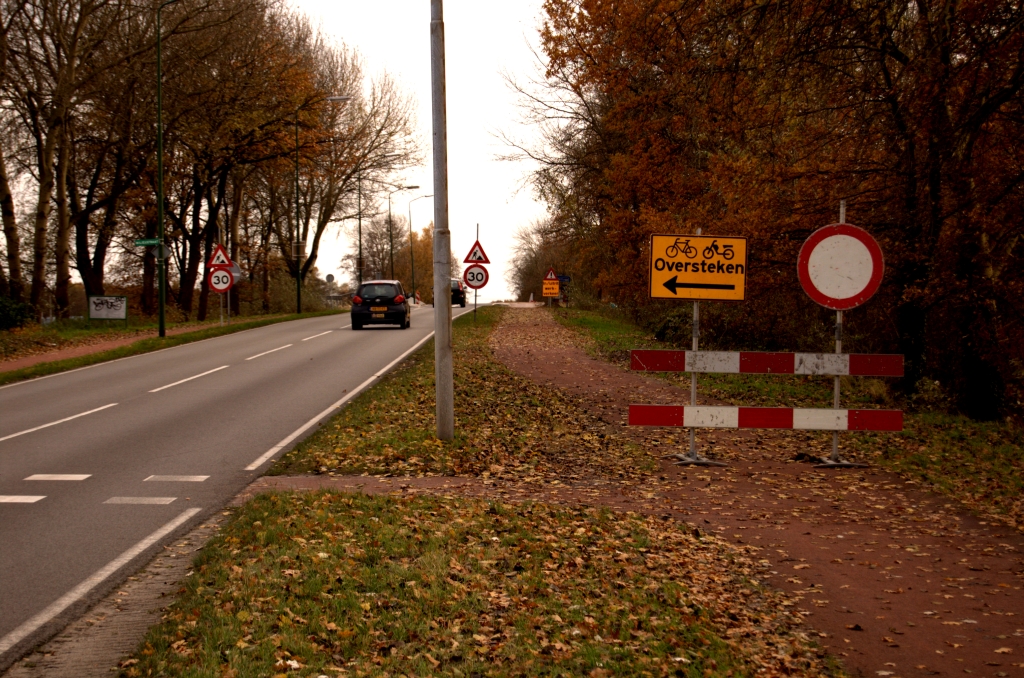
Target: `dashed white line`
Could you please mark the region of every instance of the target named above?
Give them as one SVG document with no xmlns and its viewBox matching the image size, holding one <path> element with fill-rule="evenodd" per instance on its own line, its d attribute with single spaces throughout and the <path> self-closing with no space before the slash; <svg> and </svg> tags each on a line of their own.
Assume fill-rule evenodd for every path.
<svg viewBox="0 0 1024 678">
<path fill-rule="evenodd" d="M 0 639 L 0 656 L 5 653 L 81 599 L 93 589 L 125 565 L 179 527 L 201 511 L 198 507 L 185 511 L 150 535 L 130 548 L 42 611 L 25 622 L 10 633 Z"/>
<path fill-rule="evenodd" d="M 144 479 L 144 482 L 202 482 L 208 479 L 211 476 L 205 475 L 152 475 Z"/>
<path fill-rule="evenodd" d="M 293 344 L 289 344 L 284 346 L 267 351 L 250 357 L 244 360 L 248 361 L 279 351 L 287 348 L 293 346 Z"/>
<path fill-rule="evenodd" d="M 419 348 L 434 336 L 434 331 L 425 337 L 386 366 L 380 370 L 349 393 L 300 427 L 245 468 L 246 471 L 253 471 L 257 469 L 310 428 L 333 411 L 341 407 L 350 400 L 355 397 L 413 352 Z"/>
<path fill-rule="evenodd" d="M 0 438 L 0 442 L 5 441 L 23 435 L 50 427 L 92 414 L 115 406 L 119 403 L 114 403 L 98 408 L 69 417 L 16 433 Z"/>
<path fill-rule="evenodd" d="M 230 367 L 225 365 L 191 377 L 151 390 L 150 393 L 155 393 L 202 377 Z"/>
<path fill-rule="evenodd" d="M 82 481 L 91 477 L 91 474 L 35 474 L 24 479 L 27 481 Z"/>
<path fill-rule="evenodd" d="M 0 495 L 0 503 L 35 503 L 45 498 L 45 496 L 9 495 Z M 2 653 L 3 649 L 0 649 L 0 653 Z"/>
<path fill-rule="evenodd" d="M 152 505 L 166 505 L 175 501 L 176 497 L 112 497 L 104 502 L 104 504 L 129 504 Z"/>
<path fill-rule="evenodd" d="M 330 330 L 310 337 L 308 337 L 302 340 L 303 342 L 307 341 L 329 334 L 333 332 L 333 330 Z"/>
</svg>

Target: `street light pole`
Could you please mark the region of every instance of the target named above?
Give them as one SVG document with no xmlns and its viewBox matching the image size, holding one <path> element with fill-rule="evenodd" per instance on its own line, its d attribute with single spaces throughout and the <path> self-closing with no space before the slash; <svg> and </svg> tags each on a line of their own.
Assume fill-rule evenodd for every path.
<svg viewBox="0 0 1024 678">
<path fill-rule="evenodd" d="M 388 214 L 389 244 L 390 274 L 392 279 L 395 279 L 394 268 L 394 263 L 393 252 L 394 248 L 393 229 L 392 206 L 392 194 L 406 190 L 414 190 L 420 187 L 411 185 L 399 187 L 388 193 Z"/>
<path fill-rule="evenodd" d="M 158 247 L 158 295 L 159 337 L 166 338 L 166 293 L 167 283 L 165 250 L 164 189 L 162 101 L 162 29 L 161 14 L 164 7 L 178 0 L 166 0 L 157 6 L 156 19 L 156 31 L 157 109 L 157 213 L 159 237 L 160 243 Z"/>
<path fill-rule="evenodd" d="M 434 289 L 436 434 L 438 439 L 449 441 L 454 438 L 454 399 L 451 290 L 451 267 L 448 192 L 446 94 L 444 25 L 442 0 L 431 0 L 430 38 L 431 42 L 433 164 L 434 184 L 434 228 L 433 253 Z"/>
<path fill-rule="evenodd" d="M 414 234 L 411 209 L 412 203 L 420 199 L 433 197 L 433 194 L 421 196 L 409 201 L 408 206 L 410 238 L 410 257 L 412 286 L 412 290 L 414 298 L 414 303 L 419 303 L 416 298 L 415 267 Z"/>
</svg>

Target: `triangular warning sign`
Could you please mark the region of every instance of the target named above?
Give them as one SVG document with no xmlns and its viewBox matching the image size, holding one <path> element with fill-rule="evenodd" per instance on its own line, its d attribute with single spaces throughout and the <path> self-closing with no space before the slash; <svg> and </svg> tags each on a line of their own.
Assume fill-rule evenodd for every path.
<svg viewBox="0 0 1024 678">
<path fill-rule="evenodd" d="M 546 280 L 559 280 L 553 268 L 550 268 L 544 278 Z"/>
<path fill-rule="evenodd" d="M 217 244 L 211 257 L 207 265 L 207 268 L 220 267 L 232 267 L 232 263 L 226 251 L 222 245 Z"/>
<path fill-rule="evenodd" d="M 476 241 L 463 263 L 470 263 L 491 264 L 479 241 Z"/>
</svg>

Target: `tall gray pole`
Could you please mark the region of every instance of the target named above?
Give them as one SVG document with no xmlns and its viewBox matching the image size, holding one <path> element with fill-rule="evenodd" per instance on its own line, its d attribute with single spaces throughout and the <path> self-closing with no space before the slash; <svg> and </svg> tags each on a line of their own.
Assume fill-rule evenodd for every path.
<svg viewBox="0 0 1024 678">
<path fill-rule="evenodd" d="M 431 21 L 430 26 L 431 46 L 434 197 L 435 228 L 433 245 L 434 253 L 435 359 L 436 417 L 437 437 L 442 440 L 452 440 L 454 436 L 453 357 L 452 336 L 450 236 L 448 218 L 448 193 L 445 52 L 442 0 L 431 0 Z"/>
</svg>

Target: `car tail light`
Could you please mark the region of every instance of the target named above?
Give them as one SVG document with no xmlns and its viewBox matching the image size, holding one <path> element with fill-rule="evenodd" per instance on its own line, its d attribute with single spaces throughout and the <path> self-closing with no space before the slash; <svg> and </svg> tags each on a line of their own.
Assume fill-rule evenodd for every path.
<svg viewBox="0 0 1024 678">
<path fill-rule="evenodd" d="M 401 295 L 396 296 L 394 300 L 395 305 L 396 304 L 400 304 L 404 303 L 405 299 L 404 295 L 399 294 Z"/>
<path fill-rule="evenodd" d="M 354 296 L 352 300 L 354 305 L 360 305 L 364 302 L 363 301 L 357 294 L 356 296 Z"/>
</svg>

